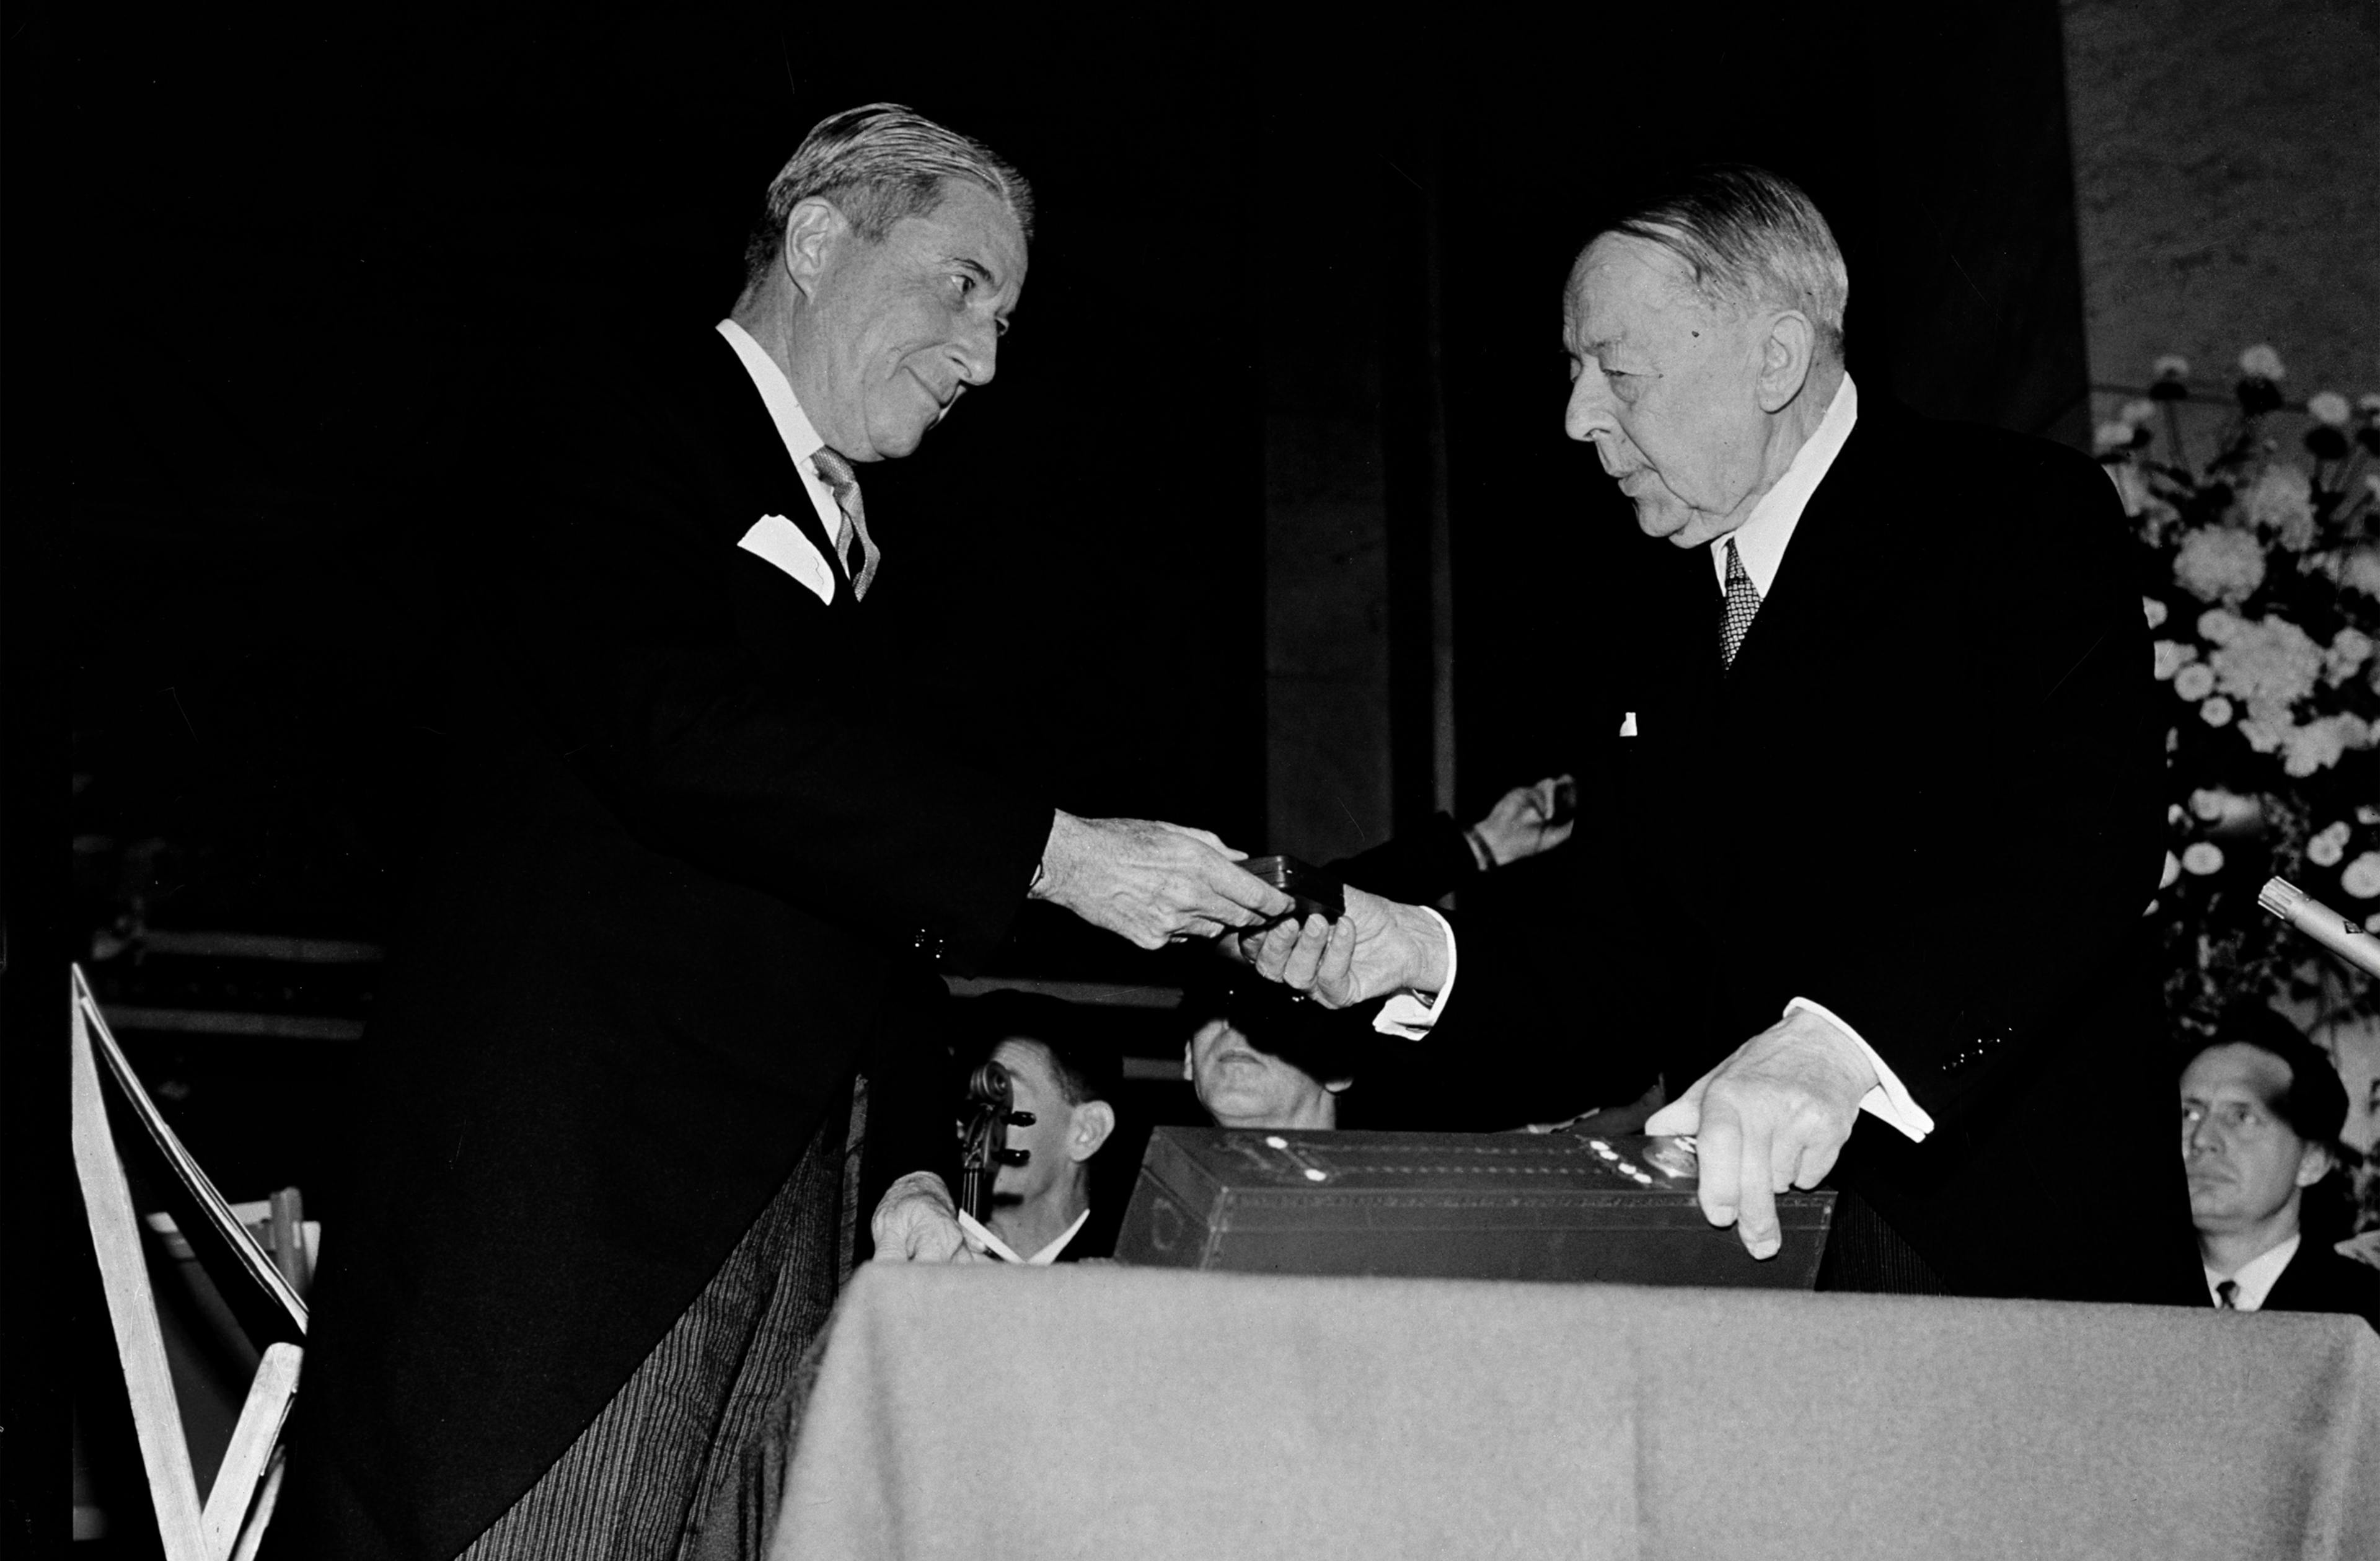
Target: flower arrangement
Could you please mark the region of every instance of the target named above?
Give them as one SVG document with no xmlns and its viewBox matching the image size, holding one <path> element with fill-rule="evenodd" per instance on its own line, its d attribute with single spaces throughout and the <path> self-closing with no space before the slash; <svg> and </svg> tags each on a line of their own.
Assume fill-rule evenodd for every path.
<svg viewBox="0 0 2380 1561">
<path fill-rule="evenodd" d="M 2301 409 L 2311 420 L 2300 452 L 2285 449 L 2270 425 L 2289 404 L 2278 386 L 2287 371 L 2272 347 L 2256 346 L 2240 355 L 2232 415 L 2202 465 L 2184 448 L 2180 406 L 2193 396 L 2184 360 L 2160 359 L 2150 388 L 2096 431 L 2099 457 L 2123 496 L 2148 559 L 2143 604 L 2155 642 L 2155 674 L 2172 701 L 2168 747 L 2170 847 L 2152 915 L 2163 938 L 2168 1006 L 2178 1027 L 2204 1031 L 2223 1003 L 2260 990 L 2293 1010 L 2329 1019 L 2380 1014 L 2380 984 L 2315 949 L 2256 907 L 2259 886 L 2274 873 L 2380 932 L 2380 395 L 2315 394 Z"/>
</svg>

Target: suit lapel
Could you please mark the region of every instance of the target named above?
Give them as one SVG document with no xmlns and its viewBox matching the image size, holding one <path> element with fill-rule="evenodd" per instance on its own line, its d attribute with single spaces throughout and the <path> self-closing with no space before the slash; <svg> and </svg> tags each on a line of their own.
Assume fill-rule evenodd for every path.
<svg viewBox="0 0 2380 1561">
<path fill-rule="evenodd" d="M 1869 490 L 1877 478 L 1874 420 L 1862 419 L 1806 505 L 1771 587 L 1725 681 L 1727 706 L 1732 711 L 1755 709 L 1780 697 L 1790 701 L 1803 691 L 1791 686 L 1806 672 L 1844 614 L 1872 621 L 1879 607 L 1879 591 L 1889 589 L 1888 501 Z"/>
<path fill-rule="evenodd" d="M 791 522 L 827 562 L 838 583 L 832 606 L 840 607 L 852 601 L 848 573 L 762 400 L 733 347 L 713 330 L 699 376 L 710 441 L 722 458 L 723 520 L 735 526 L 725 543 L 732 547 L 753 523 L 771 514 Z"/>
</svg>

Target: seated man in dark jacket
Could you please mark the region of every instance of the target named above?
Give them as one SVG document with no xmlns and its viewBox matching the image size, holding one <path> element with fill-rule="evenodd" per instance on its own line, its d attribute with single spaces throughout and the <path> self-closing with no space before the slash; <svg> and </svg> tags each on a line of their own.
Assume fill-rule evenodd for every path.
<svg viewBox="0 0 2380 1561">
<path fill-rule="evenodd" d="M 2336 1172 L 2342 1152 L 2337 1136 L 2348 1114 L 2346 1093 L 2328 1057 L 2277 1014 L 2258 1005 L 2228 1014 L 2213 1040 L 2192 1055 L 2180 1077 L 2181 1149 L 2210 1301 L 2221 1311 L 2347 1311 L 2380 1329 L 2380 1271 L 2340 1256 L 2319 1240 L 2308 1240 L 2301 1225 L 2304 1195 Z"/>
</svg>

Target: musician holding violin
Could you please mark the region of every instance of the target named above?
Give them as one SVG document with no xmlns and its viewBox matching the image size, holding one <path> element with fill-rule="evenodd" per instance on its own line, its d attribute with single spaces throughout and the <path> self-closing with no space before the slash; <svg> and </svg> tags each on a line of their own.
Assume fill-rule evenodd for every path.
<svg viewBox="0 0 2380 1561">
<path fill-rule="evenodd" d="M 961 1222 L 970 1255 L 1038 1265 L 1104 1255 L 1112 1239 L 1112 1220 L 1093 1222 L 1090 1162 L 1114 1133 L 1113 1055 L 1086 1034 L 1085 1016 L 1074 1006 L 1052 997 L 1002 992 L 974 1000 L 977 1033 L 990 1054 L 972 1072 L 962 1123 Z"/>
</svg>

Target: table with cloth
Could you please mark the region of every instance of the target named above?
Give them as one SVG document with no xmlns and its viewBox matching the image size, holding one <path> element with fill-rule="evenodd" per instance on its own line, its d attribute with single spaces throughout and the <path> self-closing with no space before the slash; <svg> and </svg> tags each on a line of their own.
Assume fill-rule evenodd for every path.
<svg viewBox="0 0 2380 1561">
<path fill-rule="evenodd" d="M 1409 1556 L 1685 1557 L 2343 1557 L 2380 1555 L 2380 1340 L 2356 1318 L 1931 1298 L 1463 1281 L 1281 1277 L 1105 1266 L 1035 1270 L 875 1264 L 858 1273 L 843 1297 L 789 1465 L 770 1558 Z"/>
</svg>

